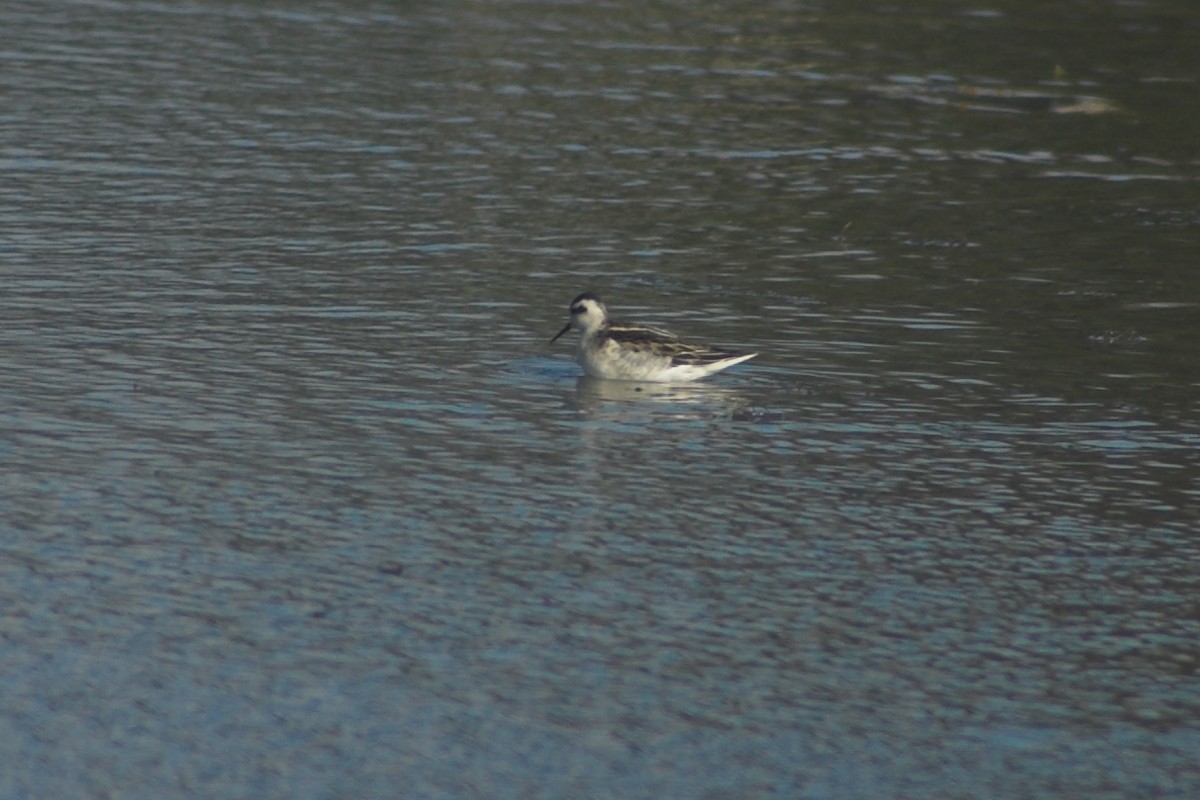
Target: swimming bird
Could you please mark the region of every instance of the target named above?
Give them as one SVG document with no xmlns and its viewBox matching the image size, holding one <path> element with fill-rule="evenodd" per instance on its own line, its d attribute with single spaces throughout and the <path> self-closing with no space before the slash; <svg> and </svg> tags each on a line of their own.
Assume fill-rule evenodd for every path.
<svg viewBox="0 0 1200 800">
<path fill-rule="evenodd" d="M 685 382 L 699 379 L 754 357 L 757 353 L 733 352 L 698 344 L 685 343 L 672 333 L 655 327 L 610 321 L 606 307 L 597 294 L 585 292 L 576 297 L 569 306 L 570 319 L 564 328 L 551 339 L 551 343 L 574 328 L 581 333 L 577 348 L 577 358 L 587 375 L 594 378 L 656 382 Z"/>
</svg>

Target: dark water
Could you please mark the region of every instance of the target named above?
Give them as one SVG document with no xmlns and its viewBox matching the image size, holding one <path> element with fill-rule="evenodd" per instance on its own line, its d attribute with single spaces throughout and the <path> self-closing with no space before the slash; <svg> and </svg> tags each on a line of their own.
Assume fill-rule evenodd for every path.
<svg viewBox="0 0 1200 800">
<path fill-rule="evenodd" d="M 0 10 L 0 793 L 7 797 L 972 798 L 1200 796 L 1200 400 L 1197 13 L 1191 2 L 991 3 L 266 3 L 8 2 Z M 580 290 L 601 291 L 616 313 L 763 355 L 705 383 L 670 388 L 581 381 L 568 344 L 546 345 Z"/>
</svg>

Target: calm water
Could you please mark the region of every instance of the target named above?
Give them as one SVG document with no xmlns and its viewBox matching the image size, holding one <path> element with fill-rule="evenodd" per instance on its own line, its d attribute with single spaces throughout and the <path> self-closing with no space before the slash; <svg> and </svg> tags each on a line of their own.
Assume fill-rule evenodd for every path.
<svg viewBox="0 0 1200 800">
<path fill-rule="evenodd" d="M 489 798 L 1192 798 L 1200 795 L 1200 276 L 1200 129 L 1195 52 L 1200 16 L 1191 0 L 1073 3 L 384 3 L 7 2 L 0 7 L 0 791 L 4 797 Z M 547 345 L 580 290 L 601 291 L 614 312 L 722 345 L 759 349 L 761 357 L 701 385 L 658 387 L 582 381 L 569 344 Z"/>
</svg>

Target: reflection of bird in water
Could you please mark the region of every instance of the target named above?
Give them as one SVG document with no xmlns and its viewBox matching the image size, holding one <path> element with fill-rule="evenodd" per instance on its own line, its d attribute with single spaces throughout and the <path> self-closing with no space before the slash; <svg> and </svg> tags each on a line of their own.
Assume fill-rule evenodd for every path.
<svg viewBox="0 0 1200 800">
<path fill-rule="evenodd" d="M 663 383 L 597 379 L 584 376 L 578 379 L 574 392 L 567 396 L 568 404 L 592 418 L 622 423 L 651 420 L 670 420 L 711 421 L 735 419 L 746 414 L 750 403 L 742 392 L 734 387 L 708 383 Z"/>
</svg>

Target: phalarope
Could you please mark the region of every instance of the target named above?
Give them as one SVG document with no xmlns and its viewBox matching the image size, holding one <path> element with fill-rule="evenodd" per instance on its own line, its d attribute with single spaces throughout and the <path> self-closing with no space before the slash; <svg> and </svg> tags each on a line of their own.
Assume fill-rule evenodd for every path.
<svg viewBox="0 0 1200 800">
<path fill-rule="evenodd" d="M 562 330 L 551 339 L 551 344 L 573 328 L 582 333 L 577 348 L 577 358 L 587 375 L 594 378 L 658 382 L 684 382 L 696 380 L 754 357 L 757 353 L 732 352 L 697 344 L 686 343 L 670 332 L 654 327 L 610 321 L 604 304 L 597 295 L 585 291 L 569 304 L 570 320 Z"/>
</svg>

